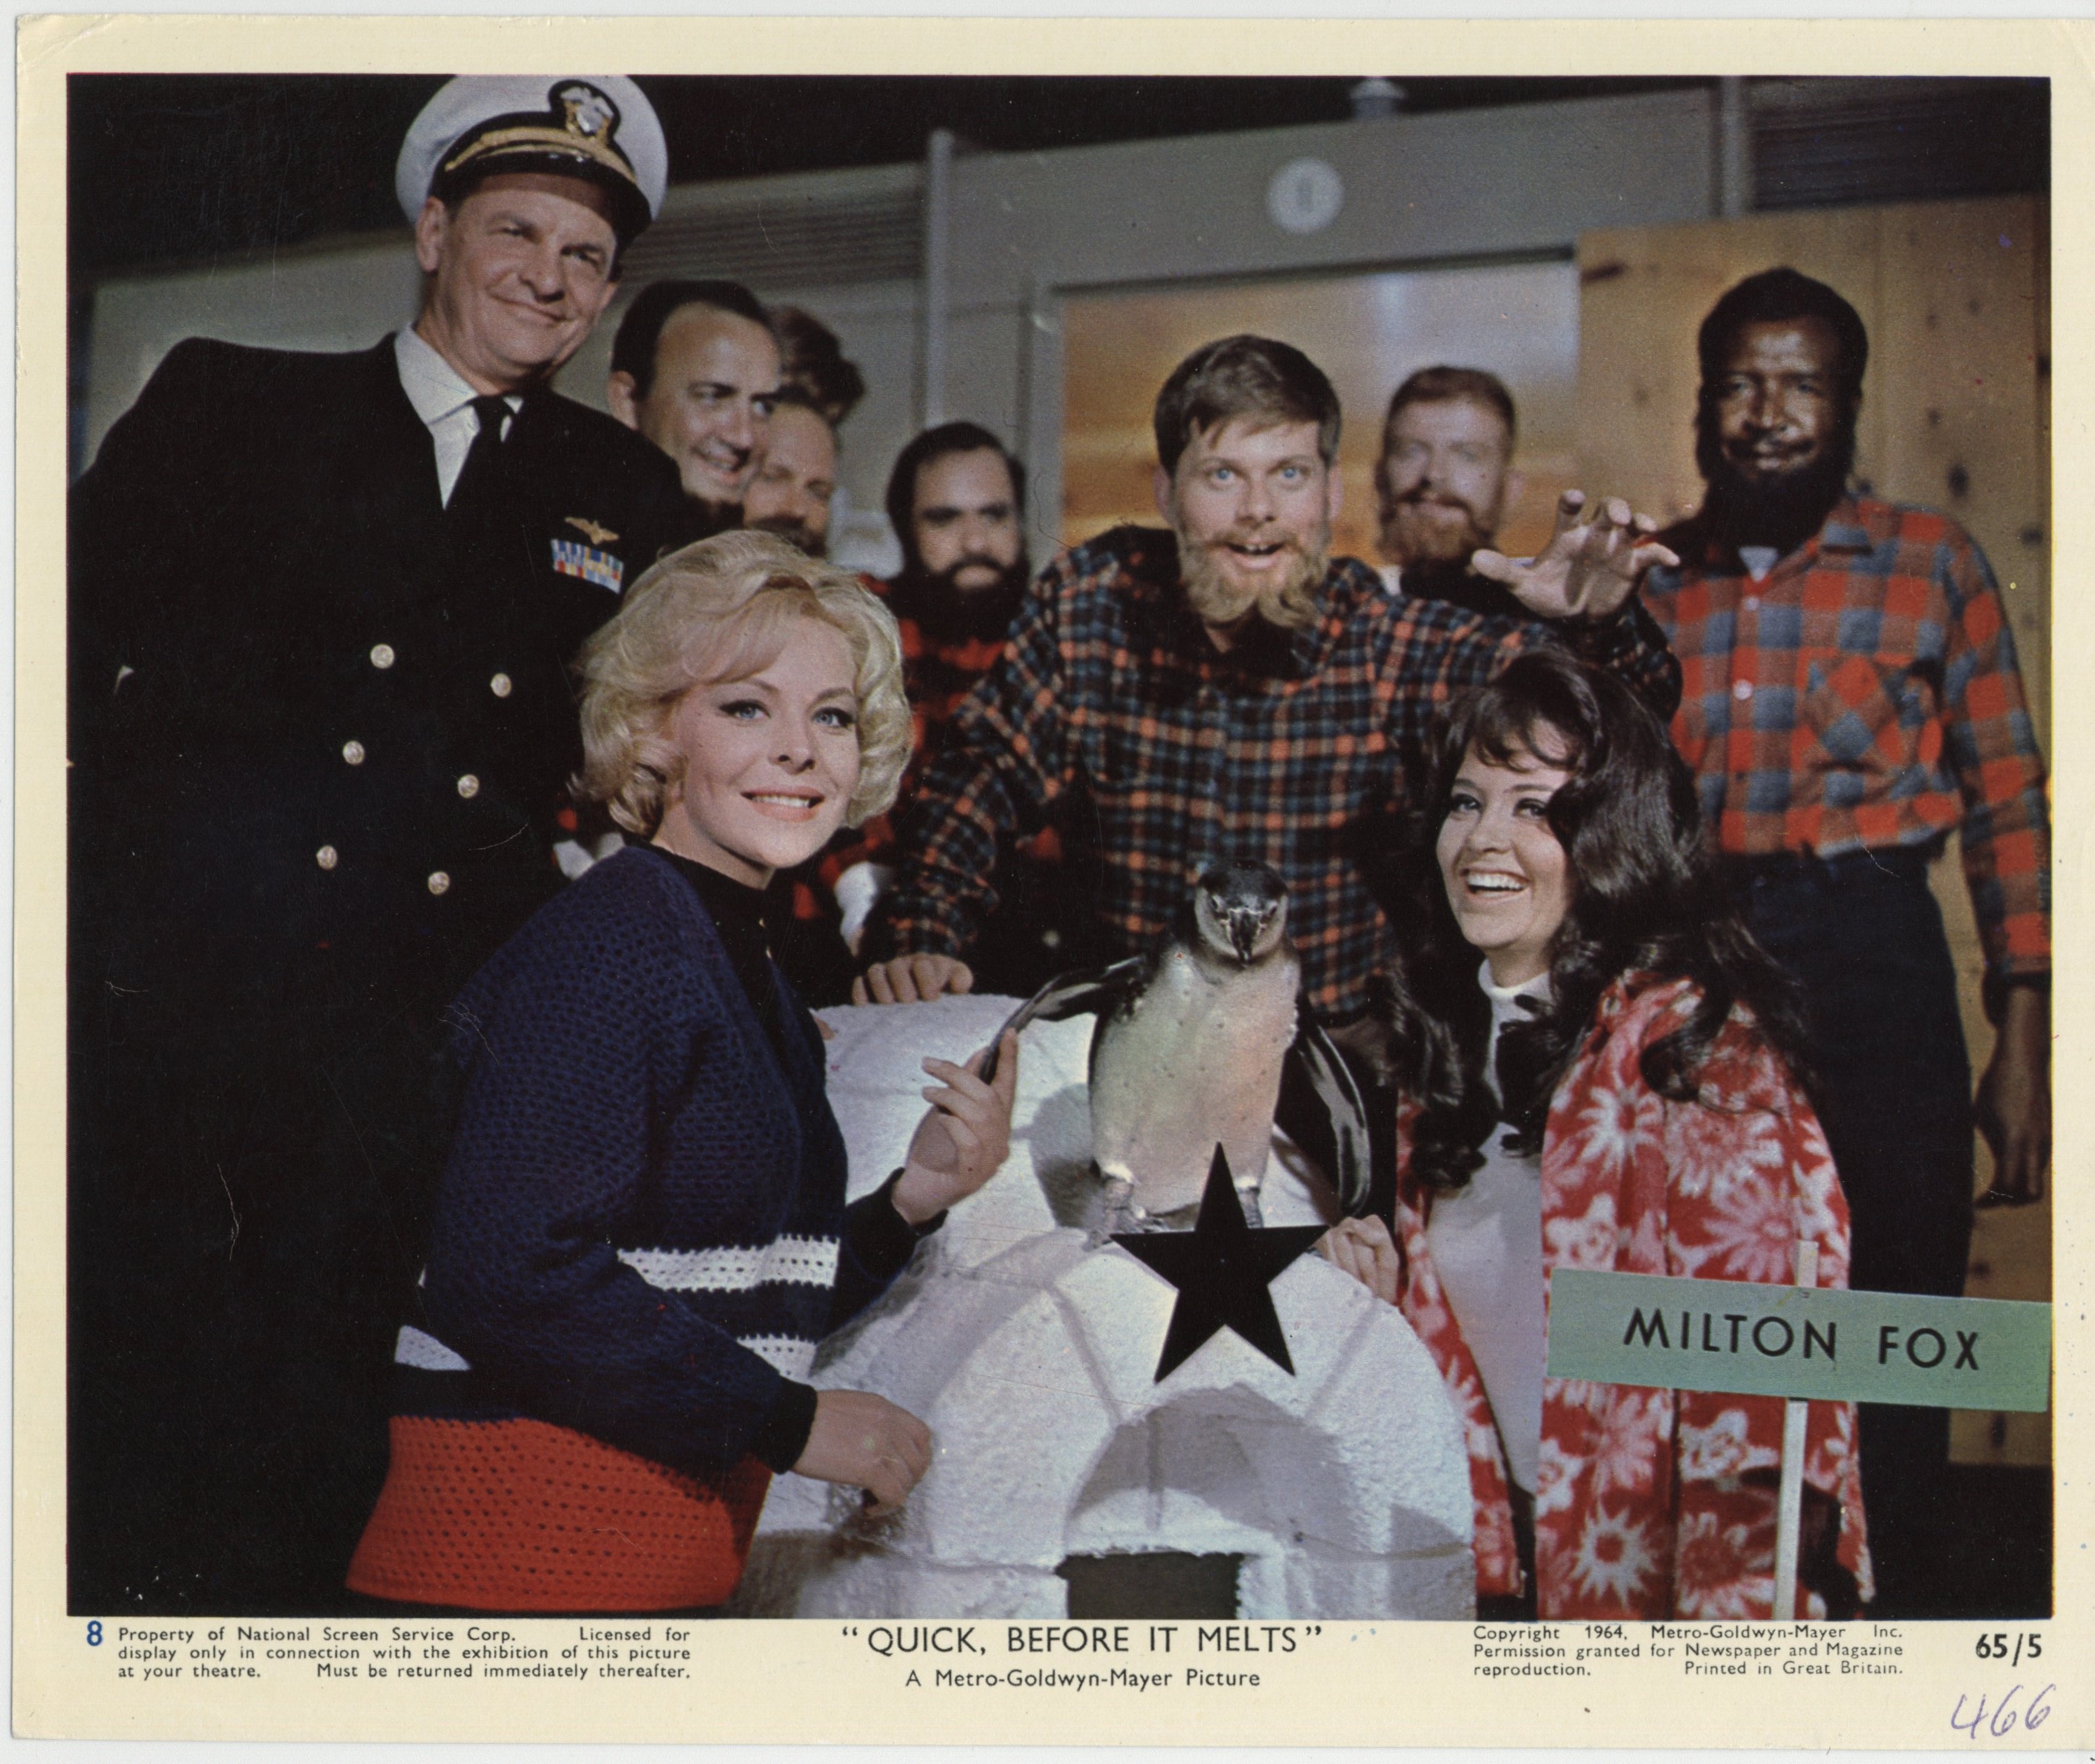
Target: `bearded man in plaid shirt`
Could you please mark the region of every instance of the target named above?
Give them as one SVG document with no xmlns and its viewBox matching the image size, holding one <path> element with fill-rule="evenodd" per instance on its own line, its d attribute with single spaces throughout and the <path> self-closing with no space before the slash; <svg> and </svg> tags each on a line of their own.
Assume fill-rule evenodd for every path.
<svg viewBox="0 0 2095 1764">
<path fill-rule="evenodd" d="M 2002 603 L 1984 555 L 1954 521 L 1849 491 L 1867 338 L 1858 315 L 1836 290 L 1785 268 L 1752 277 L 1723 295 L 1701 327 L 1697 459 L 1709 490 L 1701 511 L 1664 537 L 1683 562 L 1652 572 L 1644 595 L 1683 661 L 1685 693 L 1672 733 L 1692 766 L 1749 923 L 1803 987 L 1826 1130 L 1852 1213 L 1853 1287 L 1956 1296 L 1964 1283 L 1972 1213 L 1972 1097 L 1953 969 L 1927 871 L 1954 830 L 1986 956 L 1985 1005 L 1998 1033 L 1976 1109 L 1997 1160 L 1992 1201 L 2037 1199 L 2049 1156 L 2049 832 L 2043 773 Z M 1946 1524 L 1947 1410 L 1862 1407 L 1862 1467 L 1883 1614 L 1952 1616 L 1933 1580 Z"/>
<path fill-rule="evenodd" d="M 1368 564 L 1327 554 L 1339 498 L 1338 399 L 1324 373 L 1287 344 L 1241 335 L 1205 345 L 1174 369 L 1156 403 L 1156 503 L 1171 532 L 1123 526 L 1067 553 L 1044 571 L 1021 608 L 1000 659 L 963 705 L 902 826 L 904 868 L 869 928 L 857 1000 L 905 1001 L 971 986 L 964 956 L 988 909 L 1000 837 L 1035 832 L 1055 810 L 1098 855 L 1095 912 L 1108 950 L 1122 955 L 1161 943 L 1209 861 L 1257 859 L 1276 867 L 1290 888 L 1289 927 L 1312 1004 L 1335 1023 L 1365 1011 L 1371 974 L 1393 962 L 1392 940 L 1367 873 L 1395 843 L 1395 823 L 1436 711 L 1527 647 L 1558 639 L 1621 673 L 1666 715 L 1678 700 L 1679 669 L 1631 590 L 1640 572 L 1674 555 L 1650 540 L 1654 525 L 1614 502 L 1582 524 L 1579 493 L 1566 496 L 1551 544 L 1533 560 L 1479 552 L 1474 567 L 1510 586 L 1542 625 L 1485 618 L 1435 601 L 1390 597 Z"/>
</svg>

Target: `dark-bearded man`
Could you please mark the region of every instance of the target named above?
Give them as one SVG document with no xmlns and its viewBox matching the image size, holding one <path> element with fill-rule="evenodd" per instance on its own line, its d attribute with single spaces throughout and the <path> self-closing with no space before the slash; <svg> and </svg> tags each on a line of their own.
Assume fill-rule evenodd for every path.
<svg viewBox="0 0 2095 1764">
<path fill-rule="evenodd" d="M 1972 1213 L 1972 1099 L 1953 969 L 1927 871 L 1954 828 L 1987 958 L 1985 1004 L 1998 1032 L 1976 1111 L 1996 1156 L 1993 1198 L 2020 1202 L 2039 1196 L 2049 1156 L 2049 833 L 2043 776 L 2003 605 L 1984 556 L 1955 522 L 1883 503 L 1849 490 L 1868 340 L 1858 314 L 1834 289 L 1783 268 L 1751 277 L 1723 295 L 1701 325 L 1696 455 L 1709 490 L 1701 512 L 1665 537 L 1683 564 L 1651 573 L 1646 598 L 1683 661 L 1684 695 L 1672 733 L 1689 763 L 1752 930 L 1800 981 L 1811 1023 L 1822 1117 L 1852 1212 L 1853 1287 L 1955 1296 L 1963 1288 Z M 1862 1467 L 1883 1613 L 1914 1617 L 1953 1615 L 1933 1580 L 1945 1522 L 1946 1410 L 1862 1407 Z"/>
<path fill-rule="evenodd" d="M 916 747 L 899 799 L 906 804 L 948 742 L 957 708 L 1000 656 L 1030 577 L 1024 534 L 1024 466 L 988 429 L 960 420 L 920 433 L 897 455 L 885 493 L 886 510 L 903 547 L 903 568 L 883 586 L 901 634 L 906 687 L 916 724 Z M 1086 923 L 1065 882 L 1064 854 L 1058 828 L 1048 825 L 1029 837 L 1002 841 L 992 884 L 995 904 L 973 947 L 979 979 L 988 990 L 1026 995 L 1070 961 Z M 901 860 L 894 817 L 869 821 L 856 843 L 824 860 L 823 873 L 838 897 L 846 939 L 855 943 L 878 895 L 891 883 Z"/>
<path fill-rule="evenodd" d="M 1678 669 L 1631 591 L 1645 567 L 1672 558 L 1619 503 L 1583 525 L 1571 521 L 1583 498 L 1567 496 L 1551 547 L 1531 562 L 1480 559 L 1554 628 L 1484 619 L 1430 601 L 1392 599 L 1366 564 L 1327 555 L 1339 500 L 1338 399 L 1324 373 L 1290 345 L 1243 334 L 1203 346 L 1174 369 L 1156 401 L 1156 505 L 1172 530 L 1121 527 L 1057 558 L 1026 597 L 998 662 L 956 714 L 951 737 L 903 822 L 904 870 L 869 930 L 860 995 L 885 1002 L 968 990 L 974 978 L 964 958 L 989 907 L 998 841 L 1066 811 L 1095 834 L 1100 863 L 1094 926 L 1108 952 L 1123 954 L 1160 943 L 1205 864 L 1224 857 L 1264 860 L 1278 869 L 1291 891 L 1290 926 L 1312 1003 L 1332 1019 L 1365 1010 L 1371 973 L 1393 960 L 1392 940 L 1365 873 L 1418 771 L 1432 716 L 1456 690 L 1489 677 L 1514 653 L 1558 636 L 1622 673 L 1667 715 L 1678 697 Z"/>
</svg>

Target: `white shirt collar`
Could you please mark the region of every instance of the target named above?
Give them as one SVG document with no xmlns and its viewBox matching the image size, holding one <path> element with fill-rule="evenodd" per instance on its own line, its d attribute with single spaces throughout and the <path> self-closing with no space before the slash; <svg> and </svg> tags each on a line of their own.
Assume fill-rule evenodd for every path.
<svg viewBox="0 0 2095 1764">
<path fill-rule="evenodd" d="M 428 341 L 410 328 L 396 334 L 394 345 L 397 367 L 404 394 L 432 437 L 441 499 L 447 505 L 481 425 L 472 406 L 476 391 Z M 504 398 L 511 412 L 519 412 L 524 399 L 519 394 Z M 505 436 L 514 424 L 504 423 Z"/>
<path fill-rule="evenodd" d="M 403 389 L 419 417 L 427 425 L 434 425 L 469 404 L 477 393 L 443 356 L 412 327 L 396 333 L 394 349 Z M 521 401 L 512 400 L 512 410 Z"/>
</svg>

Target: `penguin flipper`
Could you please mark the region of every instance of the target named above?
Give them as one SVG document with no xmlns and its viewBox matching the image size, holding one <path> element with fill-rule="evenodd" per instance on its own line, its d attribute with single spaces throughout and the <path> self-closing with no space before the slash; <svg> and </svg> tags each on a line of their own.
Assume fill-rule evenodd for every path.
<svg viewBox="0 0 2095 1764">
<path fill-rule="evenodd" d="M 1124 997 L 1131 985 L 1138 982 L 1148 966 L 1148 958 L 1137 955 L 1102 967 L 1073 971 L 1051 979 L 1005 1021 L 993 1040 L 981 1075 L 986 1082 L 994 1081 L 1004 1035 L 1020 1032 L 1036 1020 L 1056 1021 L 1088 1012 L 1099 1012 Z"/>
<path fill-rule="evenodd" d="M 1311 1118 L 1309 1126 L 1319 1129 L 1304 1148 L 1326 1157 L 1343 1215 L 1358 1217 L 1369 1209 L 1372 1174 L 1368 1111 L 1359 1087 L 1340 1052 L 1325 1032 L 1305 997 L 1298 1002 L 1296 1038 L 1287 1054 L 1287 1063 L 1308 1085 L 1323 1119 Z M 1284 1120 L 1281 1122 L 1300 1143 L 1304 1138 Z M 1283 1108 L 1289 1088 L 1283 1086 Z"/>
</svg>

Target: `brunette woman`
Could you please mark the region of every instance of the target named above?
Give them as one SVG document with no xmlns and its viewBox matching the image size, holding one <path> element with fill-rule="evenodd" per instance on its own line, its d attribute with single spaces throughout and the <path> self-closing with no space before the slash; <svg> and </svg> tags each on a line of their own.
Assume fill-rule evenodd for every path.
<svg viewBox="0 0 2095 1764">
<path fill-rule="evenodd" d="M 1846 1205 L 1807 1091 L 1796 1000 L 1733 912 L 1702 843 L 1692 782 L 1655 717 L 1611 677 L 1548 650 L 1522 656 L 1457 703 L 1438 740 L 1431 862 L 1420 861 L 1391 1038 L 1400 1090 L 1396 1239 L 1379 1219 L 1342 1226 L 1326 1253 L 1402 1309 L 1433 1354 L 1469 1423 L 1480 1611 L 1557 1618 L 1768 1618 L 1784 1408 L 1780 1400 L 1556 1380 L 1544 1376 L 1549 1273 L 1561 1267 L 1786 1283 L 1794 1280 L 1800 1241 L 1816 1248 L 1818 1286 L 1845 1285 L 1849 1239 Z M 1868 1581 L 1851 1405 L 1812 1403 L 1807 1440 L 1803 1615 L 1851 1613 Z"/>
</svg>

